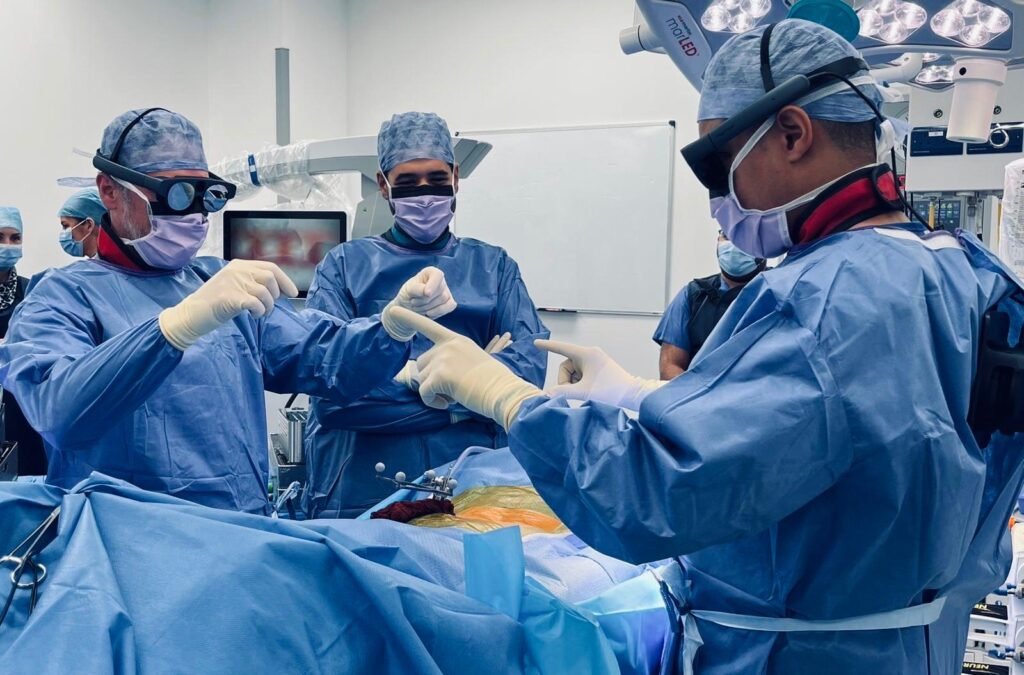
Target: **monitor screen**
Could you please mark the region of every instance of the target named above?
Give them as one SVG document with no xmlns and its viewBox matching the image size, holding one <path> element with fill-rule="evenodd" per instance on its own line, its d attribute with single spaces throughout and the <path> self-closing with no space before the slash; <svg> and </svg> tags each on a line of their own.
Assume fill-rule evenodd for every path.
<svg viewBox="0 0 1024 675">
<path fill-rule="evenodd" d="M 295 283 L 304 298 L 313 280 L 316 267 L 332 248 L 346 240 L 346 213 L 341 211 L 226 211 L 224 215 L 224 259 L 248 259 L 275 262 Z"/>
</svg>

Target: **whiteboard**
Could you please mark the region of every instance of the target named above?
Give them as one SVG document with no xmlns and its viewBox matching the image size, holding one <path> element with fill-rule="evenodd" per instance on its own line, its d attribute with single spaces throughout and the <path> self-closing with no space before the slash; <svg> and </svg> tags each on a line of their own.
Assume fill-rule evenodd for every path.
<svg viewBox="0 0 1024 675">
<path fill-rule="evenodd" d="M 494 145 L 493 149 L 459 189 L 454 230 L 459 237 L 472 237 L 505 248 L 518 263 L 534 303 L 541 309 L 617 313 L 660 314 L 666 305 L 668 291 L 672 185 L 675 145 L 673 122 L 608 126 L 459 132 L 465 136 Z"/>
</svg>

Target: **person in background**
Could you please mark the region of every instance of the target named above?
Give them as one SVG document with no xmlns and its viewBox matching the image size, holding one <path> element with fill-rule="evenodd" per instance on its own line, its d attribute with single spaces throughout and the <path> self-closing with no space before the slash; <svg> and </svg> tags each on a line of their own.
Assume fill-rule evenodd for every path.
<svg viewBox="0 0 1024 675">
<path fill-rule="evenodd" d="M 62 228 L 59 237 L 59 242 L 63 250 L 69 255 L 76 257 L 94 258 L 97 254 L 98 238 L 101 223 L 107 211 L 96 188 L 85 188 L 69 197 L 57 214 Z"/>
<path fill-rule="evenodd" d="M 3 205 L 0 209 L 0 339 L 6 338 L 13 314 L 26 295 L 29 279 L 18 275 L 16 265 L 22 258 L 23 223 L 19 209 Z M 5 441 L 17 443 L 19 447 L 18 471 L 20 475 L 45 475 L 47 469 L 46 456 L 41 437 L 26 420 L 13 395 L 5 388 L 3 392 Z"/>
<path fill-rule="evenodd" d="M 719 231 L 717 250 L 717 258 L 721 273 L 693 280 L 677 294 L 666 310 L 652 338 L 660 347 L 659 370 L 661 380 L 670 380 L 686 371 L 694 355 L 698 352 L 740 291 L 764 269 L 766 261 L 752 256 L 739 250 Z"/>
<path fill-rule="evenodd" d="M 547 358 L 532 342 L 549 335 L 530 298 L 516 262 L 503 249 L 477 240 L 455 237 L 450 230 L 459 184 L 451 134 L 445 121 L 433 113 L 410 112 L 396 115 L 382 124 L 378 137 L 379 188 L 395 216 L 393 227 L 382 235 L 359 239 L 337 246 L 319 266 L 306 305 L 346 320 L 376 315 L 400 286 L 404 277 L 427 265 L 441 269 L 460 306 L 440 322 L 470 338 L 524 379 L 541 387 L 546 373 Z M 443 412 L 426 406 L 417 395 L 418 379 L 413 360 L 397 377 L 344 406 L 320 399 L 313 401 L 307 441 L 308 487 L 304 504 L 311 517 L 355 517 L 389 494 L 393 489 L 375 478 L 375 463 L 384 462 L 390 474 L 400 470 L 412 478 L 453 459 L 469 446 L 502 447 L 508 443 L 503 429 L 494 422 L 458 407 Z M 419 336 L 412 343 L 411 358 L 419 357 L 431 344 Z"/>
<path fill-rule="evenodd" d="M 0 348 L 0 379 L 48 444 L 48 483 L 67 490 L 96 472 L 131 482 L 135 486 L 218 508 L 264 514 L 270 513 L 265 391 L 315 394 L 342 403 L 357 399 L 397 373 L 409 359 L 413 331 L 390 317 L 397 305 L 437 317 L 455 307 L 439 270 L 422 270 L 396 290 L 396 298 L 373 317 L 344 322 L 319 312 L 297 312 L 278 296 L 297 296 L 295 285 L 276 265 L 268 262 L 195 257 L 208 232 L 208 213 L 224 208 L 235 188 L 209 173 L 199 128 L 184 116 L 159 108 L 124 112 L 107 125 L 93 163 L 98 170 L 97 187 L 109 214 L 101 217 L 97 258 L 46 271 L 16 311 L 5 343 Z"/>
</svg>

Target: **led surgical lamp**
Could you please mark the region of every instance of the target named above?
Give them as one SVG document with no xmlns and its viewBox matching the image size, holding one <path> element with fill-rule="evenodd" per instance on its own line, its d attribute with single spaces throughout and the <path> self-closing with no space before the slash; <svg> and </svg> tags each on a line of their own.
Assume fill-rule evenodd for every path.
<svg viewBox="0 0 1024 675">
<path fill-rule="evenodd" d="M 1024 21 L 1013 21 L 1017 7 L 1024 7 L 1024 0 L 856 0 L 852 7 L 837 0 L 731 0 L 636 0 L 635 25 L 620 32 L 620 46 L 626 54 L 648 51 L 667 55 L 681 72 L 699 91 L 705 69 L 715 51 L 734 35 L 793 16 L 822 23 L 852 41 L 872 68 L 872 74 L 884 84 L 905 83 L 914 88 L 954 88 L 947 133 L 948 140 L 976 143 L 989 142 L 996 98 L 1010 68 L 1024 66 Z"/>
</svg>

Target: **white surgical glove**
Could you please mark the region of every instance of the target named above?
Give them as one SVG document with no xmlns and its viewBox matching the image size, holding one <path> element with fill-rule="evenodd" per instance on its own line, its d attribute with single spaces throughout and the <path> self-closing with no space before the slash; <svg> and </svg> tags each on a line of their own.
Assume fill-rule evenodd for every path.
<svg viewBox="0 0 1024 675">
<path fill-rule="evenodd" d="M 419 374 L 416 362 L 410 359 L 393 379 L 400 384 L 405 386 L 413 391 L 418 391 L 419 385 Z"/>
<path fill-rule="evenodd" d="M 400 321 L 392 311 L 396 307 L 401 307 L 432 319 L 444 316 L 456 309 L 457 305 L 445 280 L 444 273 L 436 267 L 426 267 L 402 286 L 397 296 L 386 306 L 381 315 L 381 320 L 384 328 L 394 339 L 404 342 L 411 340 L 416 331 Z"/>
<path fill-rule="evenodd" d="M 257 319 L 272 312 L 275 300 L 280 296 L 295 297 L 299 294 L 296 286 L 276 264 L 262 261 L 244 260 L 233 260 L 214 275 L 198 289 L 175 306 L 164 310 L 160 313 L 158 321 L 161 332 L 174 347 L 184 351 L 201 337 L 247 310 Z"/>
<path fill-rule="evenodd" d="M 484 349 L 485 352 L 492 355 L 499 353 L 509 346 L 513 343 L 510 332 L 506 332 L 503 334 L 494 336 Z"/>
<path fill-rule="evenodd" d="M 471 340 L 442 326 L 431 320 L 400 308 L 394 308 L 396 318 L 436 344 L 416 361 L 420 375 L 420 396 L 428 406 L 445 410 L 453 400 L 471 411 L 494 420 L 507 430 L 516 418 L 523 402 L 537 396 L 543 396 L 543 392 L 533 385 L 522 380 Z"/>
<path fill-rule="evenodd" d="M 536 340 L 535 344 L 538 348 L 567 357 L 560 367 L 557 386 L 549 388 L 546 393 L 552 396 L 564 395 L 573 400 L 596 401 L 636 411 L 645 397 L 666 383 L 659 380 L 649 380 L 631 375 L 601 349 L 597 347 L 584 347 L 562 342 L 547 340 Z"/>
</svg>

